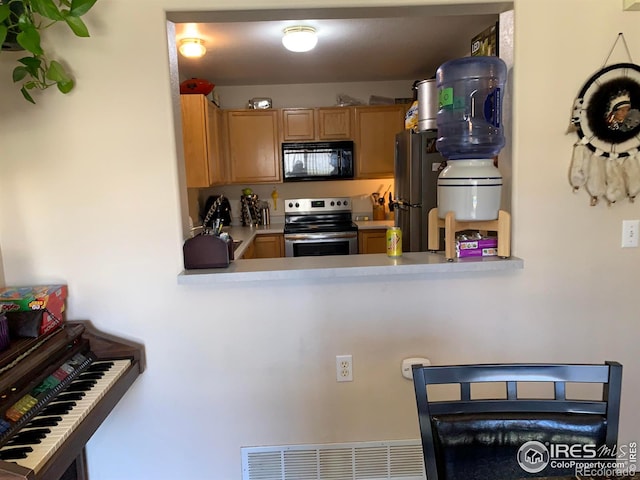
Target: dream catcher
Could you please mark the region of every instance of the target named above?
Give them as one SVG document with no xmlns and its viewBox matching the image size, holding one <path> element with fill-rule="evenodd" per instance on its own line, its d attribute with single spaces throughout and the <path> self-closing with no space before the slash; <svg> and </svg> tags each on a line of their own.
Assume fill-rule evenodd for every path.
<svg viewBox="0 0 640 480">
<path fill-rule="evenodd" d="M 625 198 L 633 202 L 640 190 L 640 67 L 632 62 L 624 36 L 620 33 L 606 60 L 605 65 L 618 40 L 622 38 L 630 62 L 604 66 L 585 83 L 574 103 L 573 114 L 571 121 L 576 128 L 579 139 L 574 145 L 570 171 L 570 182 L 575 192 L 583 186 L 591 198 L 591 206 L 595 205 L 603 198 L 610 204 Z"/>
</svg>

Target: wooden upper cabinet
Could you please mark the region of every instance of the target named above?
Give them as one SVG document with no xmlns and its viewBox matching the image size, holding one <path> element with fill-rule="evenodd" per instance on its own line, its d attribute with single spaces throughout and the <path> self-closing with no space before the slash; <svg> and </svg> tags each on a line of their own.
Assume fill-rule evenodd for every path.
<svg viewBox="0 0 640 480">
<path fill-rule="evenodd" d="M 291 142 L 292 141 L 303 141 L 315 139 L 315 113 L 313 108 L 287 108 L 281 110 L 282 114 L 282 129 L 283 141 Z"/>
<path fill-rule="evenodd" d="M 355 107 L 355 133 L 356 155 L 356 177 L 361 178 L 377 178 L 392 177 L 394 173 L 395 139 L 395 135 L 404 129 L 405 105 L 391 105 L 389 106 L 369 106 Z"/>
<path fill-rule="evenodd" d="M 207 102 L 211 105 L 208 109 L 209 114 L 210 136 L 210 149 L 214 155 L 214 159 L 212 163 L 213 179 L 212 185 L 218 185 L 228 183 L 228 176 L 226 166 L 225 136 L 224 123 L 224 115 L 221 109 L 211 102 Z"/>
<path fill-rule="evenodd" d="M 181 98 L 182 129 L 187 188 L 207 187 L 225 182 L 223 166 L 224 166 L 222 139 L 222 112 L 203 95 L 193 94 L 183 94 Z"/>
<path fill-rule="evenodd" d="M 317 124 L 318 128 L 317 135 L 318 139 L 323 140 L 345 140 L 352 139 L 352 119 L 354 110 L 353 107 L 322 107 L 317 109 Z"/>
<path fill-rule="evenodd" d="M 247 184 L 252 183 L 272 183 L 281 181 L 281 176 L 278 110 L 267 109 L 263 110 L 225 110 L 227 137 L 229 179 L 231 183 Z"/>
<path fill-rule="evenodd" d="M 352 139 L 353 107 L 322 107 L 320 108 L 288 108 L 282 109 L 282 140 L 286 142 L 322 140 L 345 140 Z"/>
</svg>

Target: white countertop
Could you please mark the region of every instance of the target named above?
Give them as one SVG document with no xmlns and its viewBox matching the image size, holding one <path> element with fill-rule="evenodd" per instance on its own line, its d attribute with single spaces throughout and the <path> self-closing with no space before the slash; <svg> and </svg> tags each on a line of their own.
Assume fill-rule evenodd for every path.
<svg viewBox="0 0 640 480">
<path fill-rule="evenodd" d="M 210 284 L 253 281 L 357 277 L 373 275 L 383 275 L 388 276 L 418 274 L 432 274 L 515 270 L 524 268 L 523 260 L 515 257 L 504 259 L 493 257 L 456 259 L 450 262 L 446 260 L 443 253 L 417 252 L 408 252 L 397 258 L 391 258 L 384 254 L 365 254 L 338 256 L 269 258 L 265 259 L 235 260 L 226 268 L 182 271 L 178 277 L 178 284 Z"/>
<path fill-rule="evenodd" d="M 358 277 L 373 275 L 393 276 L 398 275 L 424 274 L 464 273 L 517 270 L 524 268 L 524 261 L 516 256 L 504 259 L 498 257 L 468 258 L 447 261 L 443 252 L 436 253 L 426 252 L 408 252 L 397 258 L 391 258 L 384 254 L 364 254 L 314 257 L 294 257 L 259 259 L 241 259 L 242 254 L 257 234 L 276 234 L 283 233 L 284 223 L 275 223 L 270 225 L 249 227 L 236 226 L 224 227 L 234 240 L 242 242 L 234 252 L 235 258 L 227 268 L 215 269 L 185 270 L 178 275 L 178 284 L 211 284 L 273 280 L 310 279 Z M 357 221 L 358 227 L 365 230 L 385 228 L 393 225 L 393 221 Z"/>
</svg>

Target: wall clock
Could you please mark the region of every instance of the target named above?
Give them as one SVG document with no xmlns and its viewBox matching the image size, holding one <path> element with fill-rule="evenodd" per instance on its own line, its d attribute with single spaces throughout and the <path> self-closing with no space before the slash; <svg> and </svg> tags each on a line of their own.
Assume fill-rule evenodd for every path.
<svg viewBox="0 0 640 480">
<path fill-rule="evenodd" d="M 574 103 L 572 122 L 575 126 L 578 138 L 574 148 L 570 172 L 570 182 L 575 191 L 584 186 L 590 195 L 592 205 L 597 205 L 599 198 L 605 198 L 611 204 L 627 196 L 632 201 L 640 192 L 640 67 L 632 63 L 619 63 L 602 68 L 588 79 L 580 91 Z"/>
</svg>

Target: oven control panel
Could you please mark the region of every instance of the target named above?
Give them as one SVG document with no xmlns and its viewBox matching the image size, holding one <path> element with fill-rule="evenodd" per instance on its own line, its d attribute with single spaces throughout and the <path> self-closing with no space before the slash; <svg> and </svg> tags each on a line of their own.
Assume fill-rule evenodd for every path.
<svg viewBox="0 0 640 480">
<path fill-rule="evenodd" d="M 284 201 L 285 209 L 285 214 L 290 213 L 294 213 L 298 214 L 303 213 L 317 213 L 340 212 L 351 212 L 351 199 L 348 197 L 329 197 L 331 198 L 297 199 L 289 199 Z"/>
</svg>

